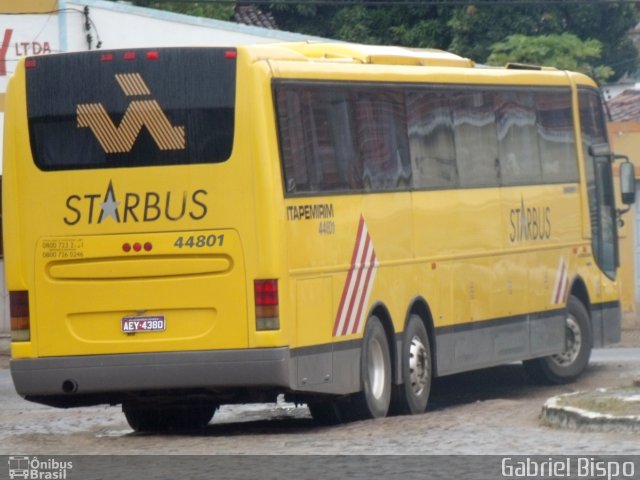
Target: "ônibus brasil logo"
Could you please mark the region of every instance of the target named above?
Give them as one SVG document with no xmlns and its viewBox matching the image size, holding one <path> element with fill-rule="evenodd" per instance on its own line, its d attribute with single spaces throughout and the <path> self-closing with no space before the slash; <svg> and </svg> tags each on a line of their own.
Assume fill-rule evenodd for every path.
<svg viewBox="0 0 640 480">
<path fill-rule="evenodd" d="M 111 179 L 103 192 L 77 193 L 68 196 L 66 200 L 66 210 L 63 220 L 67 225 L 90 224 L 100 224 L 107 221 L 123 223 L 154 222 L 160 220 L 178 221 L 184 219 L 201 220 L 207 215 L 208 209 L 206 199 L 208 193 L 206 189 L 184 190 L 180 191 L 172 190 L 161 192 L 156 191 L 138 192 L 122 192 L 116 189 Z"/>
<path fill-rule="evenodd" d="M 38 457 L 20 456 L 10 456 L 8 460 L 9 478 L 12 480 L 18 478 L 33 480 L 66 480 L 68 472 L 73 468 L 73 461 L 62 461 L 50 458 L 44 459 L 39 459 Z"/>
</svg>

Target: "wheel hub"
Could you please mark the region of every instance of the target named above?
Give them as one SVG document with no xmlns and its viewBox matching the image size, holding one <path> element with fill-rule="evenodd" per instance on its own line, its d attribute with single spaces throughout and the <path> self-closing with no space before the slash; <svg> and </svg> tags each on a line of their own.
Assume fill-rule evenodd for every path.
<svg viewBox="0 0 640 480">
<path fill-rule="evenodd" d="M 385 359 L 382 346 L 376 338 L 370 345 L 368 358 L 370 387 L 371 387 L 371 392 L 376 399 L 382 398 L 385 388 Z"/>
<path fill-rule="evenodd" d="M 567 366 L 575 362 L 580 352 L 582 344 L 582 336 L 580 328 L 576 320 L 573 316 L 569 315 L 566 319 L 565 325 L 566 329 L 566 343 L 564 352 L 552 356 L 553 361 L 560 366 Z"/>
<path fill-rule="evenodd" d="M 428 384 L 430 372 L 429 371 L 429 361 L 427 351 L 424 345 L 418 336 L 414 336 L 411 341 L 409 352 L 409 366 L 411 387 L 415 395 L 420 396 Z"/>
</svg>

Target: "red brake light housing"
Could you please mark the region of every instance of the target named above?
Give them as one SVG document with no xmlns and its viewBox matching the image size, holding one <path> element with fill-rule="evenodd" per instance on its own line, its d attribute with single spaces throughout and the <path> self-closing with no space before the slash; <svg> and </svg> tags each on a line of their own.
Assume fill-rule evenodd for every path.
<svg viewBox="0 0 640 480">
<path fill-rule="evenodd" d="M 278 279 L 262 279 L 254 281 L 255 308 L 256 316 L 256 330 L 260 331 L 275 330 L 279 330 L 280 326 L 279 319 L 279 304 L 278 283 Z"/>
<path fill-rule="evenodd" d="M 15 342 L 26 341 L 30 341 L 30 321 L 29 298 L 28 291 L 9 291 L 10 313 L 11 335 L 11 340 Z"/>
</svg>

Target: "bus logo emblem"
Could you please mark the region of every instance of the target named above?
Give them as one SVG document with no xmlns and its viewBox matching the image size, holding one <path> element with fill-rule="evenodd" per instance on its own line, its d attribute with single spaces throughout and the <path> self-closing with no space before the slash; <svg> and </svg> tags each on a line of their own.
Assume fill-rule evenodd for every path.
<svg viewBox="0 0 640 480">
<path fill-rule="evenodd" d="M 119 125 L 115 124 L 101 103 L 78 104 L 76 110 L 78 128 L 89 128 L 107 154 L 126 153 L 131 151 L 143 127 L 147 129 L 159 149 L 165 151 L 186 149 L 185 126 L 173 126 L 156 99 L 139 98 L 131 101 Z M 150 97 L 151 92 L 141 75 L 137 73 L 115 74 L 115 79 L 124 94 L 129 97 Z"/>
</svg>

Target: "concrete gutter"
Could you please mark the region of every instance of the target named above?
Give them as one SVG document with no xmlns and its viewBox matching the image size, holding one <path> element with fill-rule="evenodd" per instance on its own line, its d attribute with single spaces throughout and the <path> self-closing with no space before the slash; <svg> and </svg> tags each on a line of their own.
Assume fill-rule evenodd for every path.
<svg viewBox="0 0 640 480">
<path fill-rule="evenodd" d="M 0 355 L 9 355 L 10 349 L 11 339 L 11 335 L 9 334 L 0 333 Z"/>
<path fill-rule="evenodd" d="M 640 379 L 631 386 L 603 389 L 587 392 L 578 392 L 556 396 L 547 400 L 542 408 L 541 417 L 541 422 L 546 425 L 583 431 L 593 431 L 640 432 Z"/>
</svg>

